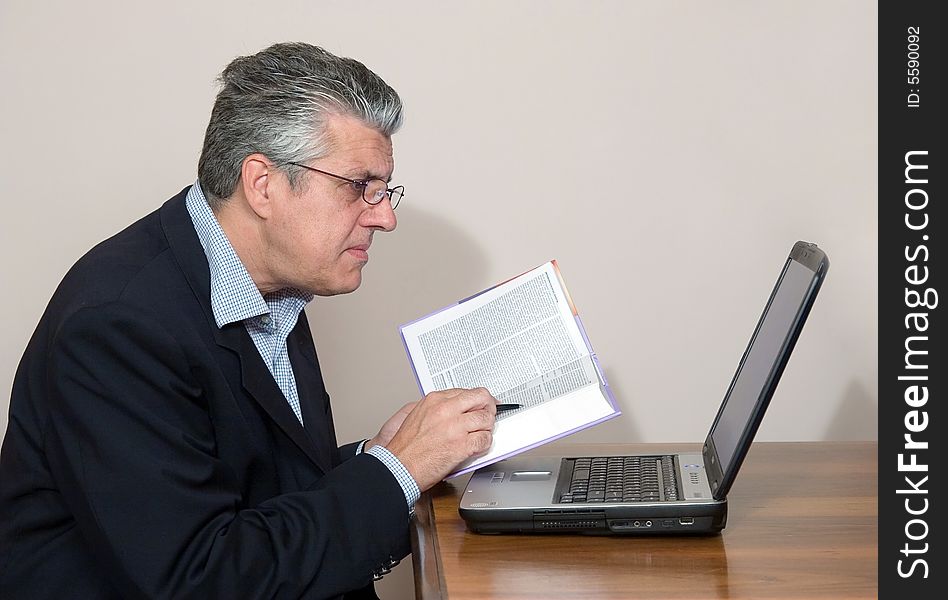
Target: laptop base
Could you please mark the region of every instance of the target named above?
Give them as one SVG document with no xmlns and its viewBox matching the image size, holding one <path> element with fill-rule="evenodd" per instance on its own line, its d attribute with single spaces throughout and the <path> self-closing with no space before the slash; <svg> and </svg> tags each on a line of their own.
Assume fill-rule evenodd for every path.
<svg viewBox="0 0 948 600">
<path fill-rule="evenodd" d="M 507 534 L 511 533 L 532 534 L 633 535 L 715 535 L 725 528 L 727 516 L 727 501 L 706 507 L 701 512 L 711 512 L 711 514 L 688 517 L 663 517 L 659 511 L 649 510 L 638 516 L 609 517 L 611 510 L 605 506 L 601 509 L 523 510 L 521 514 L 507 513 L 502 521 L 482 513 L 485 511 L 460 511 L 470 531 L 480 534 Z"/>
<path fill-rule="evenodd" d="M 593 535 L 620 535 L 715 534 L 725 527 L 727 515 L 727 500 L 713 498 L 700 462 L 701 455 L 694 452 L 672 453 L 678 482 L 675 501 L 610 502 L 606 501 L 574 503 L 557 501 L 569 487 L 570 475 L 578 457 L 517 457 L 483 467 L 473 474 L 459 505 L 459 512 L 471 532 L 488 534 L 511 533 L 559 533 Z M 644 465 L 661 457 L 649 454 L 633 454 L 624 456 L 604 456 L 603 459 L 641 459 Z M 532 500 L 543 497 L 551 501 L 539 504 Z"/>
</svg>

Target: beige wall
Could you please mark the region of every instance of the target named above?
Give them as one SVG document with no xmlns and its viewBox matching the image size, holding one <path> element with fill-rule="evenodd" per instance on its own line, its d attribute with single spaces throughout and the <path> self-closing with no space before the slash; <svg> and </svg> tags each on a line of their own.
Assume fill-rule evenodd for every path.
<svg viewBox="0 0 948 600">
<path fill-rule="evenodd" d="M 149 211 L 193 180 L 217 74 L 230 59 L 278 41 L 305 40 L 363 61 L 397 88 L 407 105 L 407 125 L 395 138 L 396 180 L 408 187 L 395 234 L 377 236 L 362 289 L 349 296 L 317 300 L 308 308 L 342 440 L 371 435 L 384 417 L 418 394 L 397 335 L 397 325 L 556 257 L 623 411 L 623 417 L 577 436 L 582 441 L 702 440 L 786 253 L 797 238 L 819 243 L 832 259 L 832 270 L 758 436 L 766 440 L 875 439 L 877 422 L 876 7 L 862 0 L 818 2 L 399 2 L 284 2 L 38 2 L 4 0 L 0 5 L 0 196 L 3 202 L 0 373 L 0 424 L 5 429 L 7 400 L 17 360 L 63 272 L 89 247 Z M 386 593 L 408 596 L 406 569 Z"/>
</svg>

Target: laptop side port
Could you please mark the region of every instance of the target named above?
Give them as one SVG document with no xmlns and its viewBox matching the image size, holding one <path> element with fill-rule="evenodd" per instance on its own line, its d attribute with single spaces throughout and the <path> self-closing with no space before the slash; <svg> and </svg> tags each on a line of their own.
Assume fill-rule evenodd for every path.
<svg viewBox="0 0 948 600">
<path fill-rule="evenodd" d="M 653 524 L 653 520 L 629 520 L 623 519 L 621 520 L 613 519 L 608 520 L 608 525 L 611 530 L 616 532 L 646 529 L 652 528 Z"/>
<path fill-rule="evenodd" d="M 683 526 L 689 526 L 694 525 L 695 519 L 694 521 L 694 517 L 682 517 L 680 518 L 679 519 L 679 524 Z"/>
</svg>

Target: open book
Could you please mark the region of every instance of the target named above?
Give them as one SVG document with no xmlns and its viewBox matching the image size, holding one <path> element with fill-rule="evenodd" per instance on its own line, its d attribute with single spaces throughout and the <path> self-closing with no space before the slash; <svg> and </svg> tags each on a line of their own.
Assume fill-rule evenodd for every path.
<svg viewBox="0 0 948 600">
<path fill-rule="evenodd" d="M 400 331 L 419 386 L 423 394 L 451 388 L 486 387 L 499 402 L 521 404 L 522 408 L 497 414 L 492 445 L 488 453 L 465 462 L 450 477 L 465 473 L 618 416 L 620 412 L 554 260 L 517 277 L 401 327 Z"/>
</svg>

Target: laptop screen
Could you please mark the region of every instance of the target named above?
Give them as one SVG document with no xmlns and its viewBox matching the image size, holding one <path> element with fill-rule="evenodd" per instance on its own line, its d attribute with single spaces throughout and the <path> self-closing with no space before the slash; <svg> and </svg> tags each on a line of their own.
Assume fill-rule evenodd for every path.
<svg viewBox="0 0 948 600">
<path fill-rule="evenodd" d="M 771 301 L 766 308 L 732 383 L 720 412 L 710 433 L 723 474 L 729 473 L 734 466 L 735 459 L 742 460 L 737 456 L 742 437 L 753 424 L 755 409 L 768 387 L 768 383 L 778 368 L 782 354 L 804 309 L 809 292 L 819 282 L 814 271 L 793 259 L 789 259 L 773 292 Z"/>
</svg>

